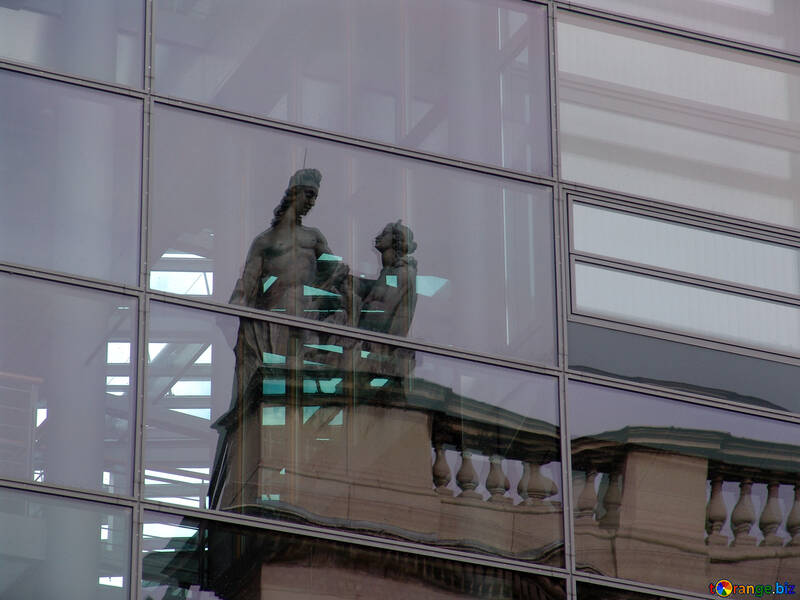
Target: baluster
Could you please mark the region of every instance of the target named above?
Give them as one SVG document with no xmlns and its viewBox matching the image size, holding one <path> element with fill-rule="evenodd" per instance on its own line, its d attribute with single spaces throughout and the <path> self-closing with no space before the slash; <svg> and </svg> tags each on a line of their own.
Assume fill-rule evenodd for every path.
<svg viewBox="0 0 800 600">
<path fill-rule="evenodd" d="M 731 525 L 734 531 L 734 538 L 733 545 L 754 545 L 756 542 L 756 538 L 748 534 L 755 521 L 756 517 L 751 495 L 752 481 L 747 477 L 739 483 L 740 492 L 738 501 L 731 515 Z"/>
<path fill-rule="evenodd" d="M 435 449 L 435 460 L 432 467 L 433 480 L 436 493 L 443 495 L 448 495 L 452 496 L 453 492 L 447 487 L 451 480 L 451 471 L 446 459 L 446 451 L 440 443 Z"/>
<path fill-rule="evenodd" d="M 711 488 L 711 493 L 707 507 L 706 518 L 706 529 L 708 533 L 708 537 L 705 542 L 709 545 L 722 546 L 728 546 L 728 537 L 721 534 L 721 530 L 724 525 L 727 514 L 727 509 L 724 502 L 722 494 L 723 476 L 717 475 L 712 479 Z"/>
<path fill-rule="evenodd" d="M 597 495 L 595 489 L 595 481 L 597 474 L 596 469 L 592 469 L 586 473 L 584 486 L 577 500 L 575 515 L 576 519 L 592 519 L 597 502 Z"/>
<path fill-rule="evenodd" d="M 787 519 L 786 526 L 787 530 L 792 536 L 792 538 L 788 545 L 796 546 L 800 546 L 800 483 L 796 483 L 794 486 L 794 502 Z"/>
<path fill-rule="evenodd" d="M 529 497 L 527 491 L 530 479 L 531 467 L 531 463 L 525 461 L 521 461 L 523 471 L 517 487 L 517 492 L 522 500 L 522 503 L 527 505 L 532 503 L 532 501 Z"/>
<path fill-rule="evenodd" d="M 498 455 L 494 455 L 489 458 L 490 468 L 486 482 L 486 486 L 491 495 L 490 502 L 511 502 L 511 499 L 505 496 L 510 487 L 510 483 L 508 479 L 505 475 L 502 469 L 502 463 L 503 457 Z"/>
<path fill-rule="evenodd" d="M 605 515 L 600 520 L 600 527 L 607 529 L 618 529 L 620 522 L 621 490 L 621 474 L 618 472 L 614 472 L 609 475 L 609 484 L 604 499 L 604 507 L 606 511 Z"/>
<path fill-rule="evenodd" d="M 759 521 L 759 526 L 764 536 L 761 546 L 781 546 L 783 543 L 783 539 L 775 533 L 782 522 L 782 513 L 778 497 L 779 485 L 778 481 L 771 481 L 768 485 L 768 496 Z"/>
<path fill-rule="evenodd" d="M 534 505 L 543 504 L 544 498 L 552 495 L 557 492 L 557 487 L 554 481 L 542 474 L 540 465 L 524 461 L 522 464 L 523 468 L 523 473 L 518 485 L 517 490 L 525 505 Z"/>
<path fill-rule="evenodd" d="M 475 491 L 479 483 L 478 476 L 472 461 L 473 452 L 465 449 L 461 451 L 462 457 L 462 464 L 456 476 L 456 480 L 462 491 L 459 497 L 477 499 L 482 499 L 482 495 Z"/>
</svg>

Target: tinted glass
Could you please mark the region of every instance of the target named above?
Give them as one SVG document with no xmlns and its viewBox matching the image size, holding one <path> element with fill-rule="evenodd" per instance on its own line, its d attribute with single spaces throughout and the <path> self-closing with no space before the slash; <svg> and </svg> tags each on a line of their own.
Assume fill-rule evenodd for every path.
<svg viewBox="0 0 800 600">
<path fill-rule="evenodd" d="M 544 6 L 505 0 L 373 0 L 283 1 L 241 0 L 200 4 L 160 0 L 156 2 L 155 86 L 158 92 L 278 119 L 426 151 L 543 174 L 550 174 L 550 147 L 547 18 Z"/>
<path fill-rule="evenodd" d="M 578 600 L 667 600 L 674 596 L 669 596 L 651 595 L 639 593 L 628 590 L 618 589 L 590 584 L 578 581 L 576 584 Z"/>
<path fill-rule="evenodd" d="M 549 189 L 281 133 L 261 127 L 160 106 L 154 114 L 154 185 L 151 209 L 150 284 L 151 288 L 269 310 L 483 352 L 551 364 L 555 363 L 552 197 Z"/>
<path fill-rule="evenodd" d="M 800 227 L 800 181 L 794 165 L 800 158 L 800 111 L 800 65 L 595 19 L 581 18 L 561 12 L 558 28 L 562 176 L 569 180 L 682 205 L 795 228 Z"/>
<path fill-rule="evenodd" d="M 588 253 L 716 279 L 795 295 L 800 294 L 800 249 L 727 234 L 608 209 L 575 203 L 573 207 L 572 242 L 575 251 Z"/>
<path fill-rule="evenodd" d="M 0 296 L 3 308 L 0 318 L 0 476 L 123 494 L 131 494 L 133 404 L 135 400 L 135 321 L 137 304 L 132 298 L 14 276 L 0 275 Z"/>
<path fill-rule="evenodd" d="M 0 572 L 0 597 L 9 599 L 24 598 L 56 598 L 68 600 L 83 600 L 91 598 L 103 598 L 123 600 L 129 597 L 131 519 L 130 510 L 106 505 L 0 488 L 0 546 L 3 554 Z"/>
<path fill-rule="evenodd" d="M 209 600 L 220 598 L 321 598 L 342 599 L 377 597 L 393 600 L 420 598 L 439 600 L 458 598 L 562 600 L 566 597 L 563 580 L 497 569 L 481 565 L 443 560 L 422 555 L 414 555 L 333 541 L 241 527 L 209 521 L 177 517 L 147 512 L 143 526 L 144 552 L 142 564 L 143 595 L 154 598 L 172 598 L 190 589 L 192 599 Z"/>
<path fill-rule="evenodd" d="M 420 542 L 503 554 L 561 565 L 562 530 L 557 385 L 555 378 L 478 365 L 414 351 L 252 320 L 153 303 L 150 322 L 145 452 L 145 497 L 164 502 L 217 509 L 363 531 Z"/>
<path fill-rule="evenodd" d="M 800 53 L 800 5 L 794 0 L 671 0 L 667 2 L 660 0 L 573 0 L 571 4 L 587 6 L 666 24 L 681 28 L 795 53 Z"/>
<path fill-rule="evenodd" d="M 800 412 L 800 403 L 796 392 L 800 387 L 800 368 L 794 365 L 776 362 L 715 350 L 573 322 L 568 324 L 569 346 L 569 367 L 575 369 L 685 390 L 744 403 L 792 412 Z"/>
<path fill-rule="evenodd" d="M 6 0 L 0 7 L 0 56 L 17 61 L 50 69 L 141 88 L 143 71 L 144 41 L 144 2 L 140 0 L 94 0 L 85 2 L 42 0 Z"/>
<path fill-rule="evenodd" d="M 131 284 L 138 284 L 140 168 L 141 162 L 141 101 L 0 70 L 0 194 L 3 199 L 3 217 L 0 221 L 0 260 Z"/>
<path fill-rule="evenodd" d="M 797 564 L 780 557 L 800 540 L 800 507 L 798 425 L 786 423 L 581 383 L 570 382 L 567 389 L 573 472 L 576 476 L 574 517 L 577 566 L 581 570 L 708 594 L 709 584 L 725 578 L 741 584 L 796 581 L 800 575 Z"/>
<path fill-rule="evenodd" d="M 575 311 L 638 324 L 654 328 L 675 330 L 693 335 L 795 354 L 800 353 L 800 307 L 666 280 L 587 264 L 575 263 Z"/>
</svg>

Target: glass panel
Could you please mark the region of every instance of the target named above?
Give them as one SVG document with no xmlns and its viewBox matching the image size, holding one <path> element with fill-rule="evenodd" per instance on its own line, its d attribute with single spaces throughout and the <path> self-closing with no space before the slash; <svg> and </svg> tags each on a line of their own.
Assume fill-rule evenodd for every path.
<svg viewBox="0 0 800 600">
<path fill-rule="evenodd" d="M 575 263 L 575 311 L 657 328 L 676 329 L 690 334 L 792 353 L 800 353 L 800 307 L 760 299 L 592 265 Z"/>
<path fill-rule="evenodd" d="M 562 174 L 565 179 L 696 208 L 791 227 L 800 226 L 800 65 L 607 22 L 561 14 L 558 30 Z"/>
<path fill-rule="evenodd" d="M 3 0 L 0 4 L 0 56 L 50 69 L 141 88 L 142 83 L 144 47 L 144 3 L 140 0 L 95 0 L 78 2 L 58 0 Z"/>
<path fill-rule="evenodd" d="M 668 600 L 675 596 L 665 596 L 644 594 L 628 590 L 608 587 L 585 583 L 578 580 L 576 583 L 578 600 Z"/>
<path fill-rule="evenodd" d="M 2 553 L 0 572 L 0 597 L 9 599 L 24 598 L 57 598 L 67 600 L 84 600 L 90 598 L 104 598 L 121 600 L 129 598 L 131 510 L 106 505 L 0 488 L 0 546 Z"/>
<path fill-rule="evenodd" d="M 796 523 L 800 509 L 798 425 L 785 423 L 572 381 L 568 386 L 568 412 L 576 503 L 574 507 L 576 563 L 579 570 L 709 594 L 709 584 L 726 578 L 740 585 L 798 581 L 800 573 L 797 561 L 782 558 L 797 555 L 793 548 L 800 540 Z"/>
<path fill-rule="evenodd" d="M 157 501 L 277 518 L 397 537 L 415 542 L 461 548 L 562 565 L 562 522 L 556 378 L 475 364 L 404 349 L 253 320 L 153 303 L 150 322 L 145 441 L 145 497 Z"/>
<path fill-rule="evenodd" d="M 143 527 L 144 542 L 142 568 L 142 589 L 145 597 L 160 599 L 183 597 L 188 591 L 192 599 L 207 600 L 234 598 L 245 600 L 265 598 L 320 598 L 341 599 L 364 598 L 449 600 L 455 598 L 473 598 L 505 600 L 512 598 L 535 598 L 539 600 L 562 600 L 567 596 L 563 580 L 474 564 L 349 544 L 342 542 L 248 528 L 210 521 L 146 512 Z"/>
<path fill-rule="evenodd" d="M 712 231 L 597 207 L 575 203 L 573 207 L 573 243 L 575 251 L 588 253 L 697 275 L 790 294 L 800 294 L 800 249 Z"/>
<path fill-rule="evenodd" d="M 128 297 L 85 290 L 81 288 L 0 274 L 0 298 L 4 299 L 0 322 L 0 477 L 42 482 L 130 495 L 133 447 L 131 423 L 135 399 L 136 301 Z"/>
<path fill-rule="evenodd" d="M 158 106 L 155 112 L 154 186 L 151 210 L 150 288 L 292 314 L 476 351 L 550 364 L 555 364 L 555 327 L 552 213 L 551 189 L 324 142 L 229 120 Z"/>
<path fill-rule="evenodd" d="M 548 175 L 551 168 L 547 25 L 546 7 L 509 0 L 333 0 L 322 3 L 315 0 L 208 2 L 201 4 L 160 0 L 156 1 L 155 87 L 160 93 L 429 152 Z"/>
<path fill-rule="evenodd" d="M 681 28 L 795 53 L 800 53 L 800 5 L 794 0 L 671 0 L 667 2 L 660 0 L 572 0 L 572 4 L 586 6 L 661 23 Z"/>
<path fill-rule="evenodd" d="M 718 397 L 728 400 L 792 412 L 800 413 L 800 398 L 796 395 L 800 385 L 800 369 L 796 366 L 634 334 L 577 323 L 569 323 L 569 368 L 575 369 Z"/>
<path fill-rule="evenodd" d="M 0 221 L 0 260 L 131 284 L 138 284 L 139 220 L 142 108 L 141 101 L 0 70 L 0 194 L 3 198 L 3 217 Z"/>
</svg>

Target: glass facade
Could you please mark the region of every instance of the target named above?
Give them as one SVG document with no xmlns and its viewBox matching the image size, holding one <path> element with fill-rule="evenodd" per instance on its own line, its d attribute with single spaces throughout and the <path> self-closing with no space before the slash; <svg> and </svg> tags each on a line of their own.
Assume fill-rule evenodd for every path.
<svg viewBox="0 0 800 600">
<path fill-rule="evenodd" d="M 275 597 L 332 598 L 634 599 L 724 596 L 725 585 L 788 587 L 800 579 L 800 226 L 800 51 L 800 13 L 790 0 L 629 1 L 625 0 L 419 0 L 67 2 L 0 1 L 0 299 L 0 598 L 262 599 Z"/>
</svg>

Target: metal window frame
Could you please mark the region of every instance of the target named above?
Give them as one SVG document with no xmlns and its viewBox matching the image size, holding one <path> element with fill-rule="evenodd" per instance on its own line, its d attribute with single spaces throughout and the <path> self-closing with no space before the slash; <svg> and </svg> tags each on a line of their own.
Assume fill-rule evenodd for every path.
<svg viewBox="0 0 800 600">
<path fill-rule="evenodd" d="M 800 63 L 800 52 L 796 53 L 781 50 L 744 41 L 689 29 L 684 29 L 676 26 L 650 19 L 635 17 L 612 11 L 578 4 L 570 0 L 552 0 L 554 4 L 560 9 L 592 17 L 601 18 L 650 30 L 673 34 L 688 38 L 746 51 L 752 54 L 756 54 Z"/>
<path fill-rule="evenodd" d="M 138 284 L 133 286 L 8 262 L 0 261 L 0 272 L 137 298 L 137 359 L 132 496 L 76 489 L 66 486 L 0 478 L 0 487 L 129 508 L 131 512 L 132 534 L 129 596 L 141 597 L 142 524 L 145 510 L 161 514 L 211 520 L 254 528 L 304 535 L 553 577 L 565 581 L 568 598 L 575 598 L 577 581 L 675 598 L 705 598 L 696 593 L 576 571 L 573 529 L 573 497 L 568 418 L 568 382 L 583 382 L 621 390 L 626 390 L 769 420 L 800 425 L 800 415 L 607 376 L 586 373 L 568 368 L 567 324 L 581 322 L 717 350 L 794 365 L 800 364 L 798 359 L 713 340 L 648 329 L 572 313 L 573 260 L 616 266 L 686 283 L 684 275 L 576 252 L 572 245 L 572 203 L 576 201 L 638 215 L 787 246 L 800 248 L 800 229 L 713 212 L 563 180 L 560 168 L 560 125 L 557 41 L 557 23 L 561 12 L 600 19 L 762 57 L 800 64 L 800 55 L 602 10 L 574 5 L 570 0 L 518 0 L 547 8 L 551 153 L 551 174 L 547 176 L 415 150 L 180 99 L 153 92 L 156 14 L 153 0 L 143 0 L 145 8 L 142 86 L 122 85 L 27 64 L 10 59 L 0 59 L 0 69 L 142 100 L 143 108 L 141 171 L 139 273 Z M 151 303 L 155 301 L 170 305 L 215 312 L 375 341 L 472 362 L 557 377 L 561 436 L 564 552 L 564 569 L 311 526 L 152 502 L 142 498 L 144 413 L 147 343 Z M 552 190 L 555 273 L 556 364 L 547 366 L 365 331 L 155 291 L 147 289 L 150 208 L 152 183 L 152 114 L 156 104 L 188 110 L 354 147 L 520 182 L 548 187 Z M 800 299 L 765 290 L 690 277 L 689 283 L 797 305 Z"/>
<path fill-rule="evenodd" d="M 639 275 L 652 279 L 690 286 L 696 289 L 704 289 L 767 302 L 800 309 L 800 300 L 792 302 L 778 298 L 772 298 L 765 294 L 742 290 L 713 282 L 635 266 L 620 262 L 584 256 L 572 255 L 570 259 L 570 267 L 572 282 L 572 288 L 570 321 L 593 323 L 606 327 L 616 325 L 624 327 L 626 331 L 637 332 L 660 338 L 686 342 L 693 345 L 713 344 L 708 347 L 784 363 L 796 365 L 800 364 L 800 350 L 795 354 L 756 344 L 739 343 L 710 335 L 688 332 L 678 327 L 647 325 L 632 319 L 626 320 L 606 316 L 590 310 L 577 308 L 575 297 L 576 290 L 575 265 L 580 264 L 598 267 L 626 274 Z"/>
</svg>

